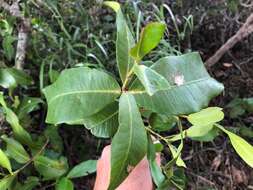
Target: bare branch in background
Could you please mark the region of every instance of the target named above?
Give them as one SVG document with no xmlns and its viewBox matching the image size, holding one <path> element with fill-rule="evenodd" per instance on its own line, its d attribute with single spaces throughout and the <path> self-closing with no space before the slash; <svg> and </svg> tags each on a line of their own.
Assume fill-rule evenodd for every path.
<svg viewBox="0 0 253 190">
<path fill-rule="evenodd" d="M 23 69 L 24 64 L 26 55 L 26 51 L 28 38 L 31 26 L 30 25 L 30 20 L 23 15 L 22 14 L 20 10 L 19 4 L 19 0 L 14 2 L 12 5 L 10 5 L 3 0 L 0 0 L 0 8 L 2 8 L 10 14 L 15 17 L 19 20 L 18 39 L 16 52 L 15 63 L 15 67 L 18 69 Z"/>
<path fill-rule="evenodd" d="M 234 47 L 234 45 L 238 43 L 240 41 L 247 37 L 252 33 L 253 33 L 253 12 L 247 19 L 243 26 L 241 27 L 237 33 L 228 40 L 225 44 L 221 46 L 219 50 L 217 50 L 215 54 L 206 61 L 206 66 L 211 67 L 217 63 L 227 51 Z"/>
</svg>

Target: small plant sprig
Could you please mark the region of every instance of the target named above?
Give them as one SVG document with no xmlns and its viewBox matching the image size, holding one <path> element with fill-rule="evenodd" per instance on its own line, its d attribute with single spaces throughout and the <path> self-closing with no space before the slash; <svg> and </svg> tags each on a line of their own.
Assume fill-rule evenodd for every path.
<svg viewBox="0 0 253 190">
<path fill-rule="evenodd" d="M 186 167 L 180 155 L 183 148 L 183 138 L 189 138 L 200 141 L 209 141 L 214 139 L 221 131 L 227 134 L 236 151 L 246 163 L 253 167 L 252 157 L 253 153 L 253 147 L 241 138 L 227 130 L 217 123 L 223 119 L 224 115 L 221 108 L 215 107 L 206 108 L 210 100 L 221 93 L 224 87 L 208 74 L 198 53 L 190 53 L 180 56 L 170 56 L 162 58 L 149 67 L 142 64 L 143 58 L 156 47 L 163 36 L 166 27 L 165 23 L 149 23 L 142 31 L 139 41 L 136 44 L 130 31 L 119 4 L 112 1 L 107 1 L 103 3 L 112 8 L 116 13 L 117 36 L 116 45 L 116 58 L 122 86 L 108 73 L 103 71 L 86 67 L 74 68 L 63 71 L 56 82 L 43 90 L 48 104 L 47 122 L 53 124 L 84 124 L 96 137 L 112 138 L 111 159 L 110 190 L 117 188 L 128 175 L 128 168 L 135 166 L 148 154 L 152 177 L 158 189 L 166 189 L 171 186 L 183 188 L 175 179 L 175 164 L 179 167 Z M 155 149 L 152 137 L 165 143 L 170 149 L 173 159 L 160 169 L 155 162 Z M 163 137 L 158 132 L 167 131 L 174 125 L 178 126 L 180 133 L 169 137 Z M 193 126 L 185 130 L 181 123 L 182 119 L 187 119 Z M 180 140 L 180 145 L 176 147 L 173 142 Z M 143 118 L 148 122 L 144 123 Z"/>
</svg>

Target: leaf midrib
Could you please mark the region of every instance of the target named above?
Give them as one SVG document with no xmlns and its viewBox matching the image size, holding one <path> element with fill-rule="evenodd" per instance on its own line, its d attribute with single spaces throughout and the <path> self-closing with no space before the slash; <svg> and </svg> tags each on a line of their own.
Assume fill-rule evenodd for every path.
<svg viewBox="0 0 253 190">
<path fill-rule="evenodd" d="M 126 155 L 123 161 L 124 165 L 123 163 L 120 169 L 119 172 L 121 174 L 127 161 L 129 153 L 130 153 L 130 150 L 132 142 L 133 124 L 132 126 L 133 123 L 132 118 L 132 114 L 131 110 L 132 111 L 131 106 L 128 95 L 127 97 L 128 107 L 129 109 L 128 110 L 130 114 L 129 115 L 130 126 L 129 133 L 130 136 L 128 145 L 127 150 L 125 155 Z"/>
<path fill-rule="evenodd" d="M 82 94 L 91 94 L 93 93 L 98 94 L 96 93 L 105 94 L 119 94 L 122 92 L 119 90 L 86 90 L 82 91 L 76 91 L 63 93 L 55 96 L 51 99 L 50 100 L 48 103 L 49 106 L 52 102 L 61 97 L 69 95 Z"/>
<path fill-rule="evenodd" d="M 197 80 L 190 81 L 178 86 L 179 85 L 173 85 L 167 88 L 160 89 L 156 91 L 156 93 L 161 91 L 172 90 L 175 88 L 183 87 L 188 86 L 195 83 L 201 82 L 203 81 L 213 79 L 210 77 L 204 77 L 206 78 L 202 78 Z M 134 94 L 141 94 L 146 93 L 146 90 L 130 90 L 129 93 Z"/>
</svg>

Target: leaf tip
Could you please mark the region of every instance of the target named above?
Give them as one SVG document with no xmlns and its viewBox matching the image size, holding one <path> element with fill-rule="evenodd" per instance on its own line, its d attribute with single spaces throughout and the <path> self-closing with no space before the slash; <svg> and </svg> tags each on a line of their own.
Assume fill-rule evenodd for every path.
<svg viewBox="0 0 253 190">
<path fill-rule="evenodd" d="M 118 2 L 112 1 L 106 1 L 104 2 L 103 3 L 103 4 L 111 8 L 117 13 L 120 9 L 120 4 Z"/>
</svg>

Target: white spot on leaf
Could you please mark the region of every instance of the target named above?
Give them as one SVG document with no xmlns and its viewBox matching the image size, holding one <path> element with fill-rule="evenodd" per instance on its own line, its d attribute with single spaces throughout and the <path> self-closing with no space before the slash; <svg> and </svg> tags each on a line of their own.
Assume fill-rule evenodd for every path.
<svg viewBox="0 0 253 190">
<path fill-rule="evenodd" d="M 184 82 L 184 77 L 185 76 L 181 75 L 177 74 L 179 75 L 175 75 L 174 79 L 174 83 L 178 86 L 179 86 L 183 85 L 185 81 Z"/>
</svg>

